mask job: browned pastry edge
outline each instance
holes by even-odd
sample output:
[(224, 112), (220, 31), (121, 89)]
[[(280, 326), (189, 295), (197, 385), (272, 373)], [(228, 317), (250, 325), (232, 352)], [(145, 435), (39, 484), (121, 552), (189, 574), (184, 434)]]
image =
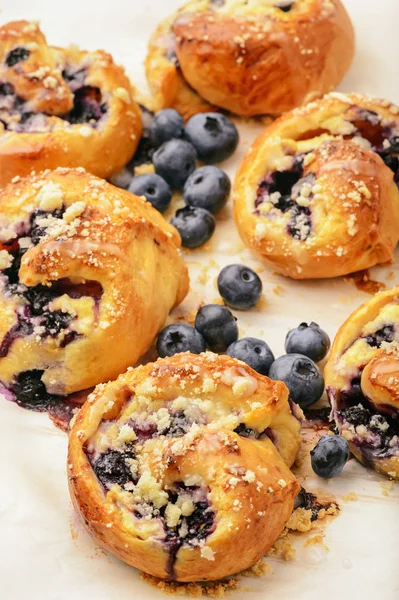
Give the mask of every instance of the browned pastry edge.
[[(123, 69), (115, 64), (111, 56), (104, 51), (88, 52), (72, 47), (67, 49), (48, 46), (42, 33), (34, 22), (16, 21), (3, 26), (0, 30), (0, 59), (3, 64), (0, 70), (0, 80), (4, 83), (11, 83), (17, 95), (27, 100), (27, 109), (50, 115), (46, 120), (49, 131), (23, 132), (4, 130), (0, 124), (0, 188), (15, 177), (28, 175), (33, 170), (38, 172), (47, 168), (54, 169), (58, 167), (82, 167), (100, 177), (106, 178), (121, 169), (133, 155), (140, 139), (142, 130), (140, 111), (133, 98), (133, 88)], [(107, 104), (107, 115), (95, 128), (86, 123), (69, 124), (59, 118), (71, 109), (73, 96), (61, 75), (62, 68), (67, 64), (88, 69), (84, 85), (100, 90)], [(7, 69), (4, 62), (5, 56), (16, 46), (31, 48), (29, 58)]]
[[(146, 466), (141, 473), (155, 472), (162, 486), (170, 486), (191, 476), (202, 477), (210, 492), (211, 507), (216, 513), (216, 529), (208, 535), (202, 547), (180, 547), (171, 572), (170, 565), (170, 547), (144, 524), (121, 508), (133, 496), (114, 484), (106, 494), (94, 472), (87, 454), (92, 439), (101, 424), (111, 419), (111, 425), (117, 422), (129, 399), (144, 393), (150, 394), (155, 406), (162, 406), (162, 399), (171, 399), (177, 390), (190, 398), (202, 396), (215, 402), (225, 401), (238, 408), (242, 402), (248, 411), (247, 416), (253, 427), (260, 427), (282, 414), (296, 426), (285, 433), (292, 448), (299, 448), (299, 425), (289, 412), (285, 386), (280, 382), (272, 382), (235, 359), (208, 353), (197, 356), (185, 353), (128, 371), (114, 382), (97, 387), (77, 416), (69, 438), (68, 474), (71, 497), (89, 532), (99, 544), (129, 564), (157, 577), (189, 582), (213, 580), (235, 573), (255, 563), (277, 539), (293, 510), (293, 501), (299, 490), (299, 485), (268, 437), (261, 440), (245, 439), (228, 429), (203, 426), (178, 438), (155, 438), (149, 441), (143, 455)], [(196, 389), (205, 385), (207, 390), (212, 379), (218, 390), (204, 392)], [(230, 473), (238, 471), (246, 475), (234, 479), (234, 485)], [(235, 376), (230, 380), (232, 370), (240, 375), (239, 383)], [(129, 414), (129, 423), (134, 419), (134, 412)], [(225, 374), (227, 384), (222, 381)], [(253, 390), (254, 381), (258, 387)]]

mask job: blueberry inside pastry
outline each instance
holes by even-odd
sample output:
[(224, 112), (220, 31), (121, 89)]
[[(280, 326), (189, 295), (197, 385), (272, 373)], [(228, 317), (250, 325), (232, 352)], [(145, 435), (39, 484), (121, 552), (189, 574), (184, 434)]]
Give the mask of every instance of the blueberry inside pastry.
[(332, 415), (340, 432), (348, 441), (352, 452), (363, 464), (388, 475), (392, 478), (399, 478), (399, 288), (378, 294), (352, 314), (337, 334), (325, 372), (327, 389), (332, 409)]
[(372, 266), (390, 259), (399, 237), (399, 153), (398, 135), (399, 129), (398, 108), (388, 102), (354, 94), (332, 93), (321, 100), (290, 112), (274, 122), (256, 140), (241, 164), (236, 179), (234, 189), (236, 223), (244, 241), (277, 271), (296, 279), (333, 277), (346, 274)]
[(288, 467), (294, 460), (300, 444), (298, 420), (291, 413), (284, 384), (269, 380), (233, 358), (207, 353), (196, 355), (184, 353), (129, 371), (114, 381), (96, 388), (79, 414), (70, 435), (68, 464), (71, 496), (88, 529), (98, 542), (129, 564), (160, 578), (179, 581), (215, 580), (239, 571), (253, 564), (277, 538), (293, 510), (294, 500), (300, 488)]
[[(0, 193), (0, 392), (4, 396), (34, 410), (45, 410), (63, 396), (90, 387), (117, 374), (136, 361), (149, 347), (171, 308), (183, 298), (187, 290), (187, 272), (177, 251), (180, 243), (177, 232), (146, 202), (97, 178), (88, 175), (82, 170), (59, 169), (23, 179), (17, 178)], [(156, 286), (162, 297), (152, 309), (148, 300)], [(156, 275), (160, 269), (172, 270), (173, 276), (161, 283)]]
[(4, 185), (15, 176), (28, 174), (33, 169), (39, 170), (61, 166), (82, 166), (99, 176), (108, 177), (125, 165), (133, 155), (141, 135), (141, 120), (139, 111), (133, 100), (131, 84), (120, 67), (114, 64), (111, 56), (102, 51), (90, 52), (82, 51), (76, 47), (65, 49), (48, 46), (45, 38), (36, 23), (24, 21), (15, 21), (0, 27), (0, 159), (1, 163), (0, 184)]

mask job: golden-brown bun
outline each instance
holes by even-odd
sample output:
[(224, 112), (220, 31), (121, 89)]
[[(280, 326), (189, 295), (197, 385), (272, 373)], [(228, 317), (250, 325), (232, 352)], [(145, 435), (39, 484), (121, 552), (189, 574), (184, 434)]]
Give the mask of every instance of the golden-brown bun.
[(399, 286), (391, 290), (379, 293), (354, 312), (340, 328), (335, 339), (325, 371), (327, 392), (332, 406), (332, 414), (341, 433), (349, 442), (351, 451), (361, 463), (393, 478), (399, 479)]
[(174, 16), (162, 21), (150, 38), (148, 52), (145, 62), (145, 70), (150, 89), (153, 96), (149, 108), (155, 112), (171, 107), (178, 111), (186, 121), (196, 113), (217, 110), (204, 100), (191, 88), (186, 83), (178, 65), (178, 61), (174, 51), (174, 36), (170, 29), (174, 19)]
[(244, 158), (237, 173), (233, 189), (235, 221), (245, 243), (276, 271), (296, 279), (333, 277), (343, 275), (390, 260), (399, 238), (399, 193), (397, 184), (399, 180), (398, 145), (399, 125), (398, 108), (388, 102), (354, 94), (332, 93), (322, 99), (290, 112), (274, 122), (259, 136)]
[(335, 88), (348, 70), (354, 54), (354, 36), (352, 24), (340, 0), (296, 0), (292, 2), (273, 0), (191, 0), (161, 24), (151, 38), (146, 64), (147, 77), (159, 108), (174, 107), (185, 115), (209, 109), (203, 101), (243, 116), (266, 114), (277, 115), (319, 97)]
[(94, 539), (125, 562), (157, 577), (185, 582), (219, 579), (253, 565), (277, 539), (291, 514), (299, 485), (271, 440), (276, 439), (277, 447), (284, 451), (289, 465), (294, 460), (300, 444), (299, 423), (289, 410), (287, 389), (283, 383), (269, 380), (234, 358), (207, 353), (196, 355), (185, 353), (131, 370), (114, 381), (97, 387), (79, 413), (70, 434), (68, 460), (69, 484), (72, 501)]
[(78, 169), (74, 170), (60, 168), (10, 183), (0, 194), (0, 237), (2, 248), (0, 255), (0, 381), (11, 393), (20, 374), (28, 371), (40, 374), (48, 394), (65, 395), (117, 376), (147, 351), (171, 309), (183, 299), (188, 289), (187, 270), (180, 255), (180, 236), (148, 202)]
[(0, 188), (17, 175), (22, 176), (48, 168), (81, 166), (97, 176), (108, 177), (122, 168), (133, 155), (139, 141), (142, 129), (140, 112), (133, 98), (133, 89), (122, 68), (114, 64), (111, 56), (103, 51), (87, 52), (74, 47), (66, 49), (48, 46), (45, 38), (35, 22), (17, 21), (6, 24), (0, 30)]

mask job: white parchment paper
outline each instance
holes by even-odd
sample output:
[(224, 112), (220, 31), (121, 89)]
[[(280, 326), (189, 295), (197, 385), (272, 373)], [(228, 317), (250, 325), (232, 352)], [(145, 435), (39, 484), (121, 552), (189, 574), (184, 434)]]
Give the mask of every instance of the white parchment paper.
[[(153, 600), (163, 597), (161, 593), (140, 580), (138, 572), (97, 548), (81, 527), (72, 510), (67, 489), (65, 462), (67, 437), (54, 427), (46, 415), (33, 413), (3, 401), (0, 406), (0, 598), (6, 600)], [(359, 598), (366, 600), (397, 600), (399, 596), (398, 550), (399, 530), (399, 495), (396, 489), (384, 497), (380, 483), (383, 479), (351, 461), (341, 476), (327, 484), (308, 472), (306, 485), (310, 490), (320, 486), (336, 495), (342, 509), (340, 516), (327, 527), (326, 542), (329, 552), (317, 546), (306, 548), (299, 542), (296, 560), (285, 564), (274, 558), (269, 559), (274, 574), (243, 582), (252, 592), (234, 592), (233, 599), (324, 600)], [(137, 86), (144, 86), (143, 60), (149, 35), (159, 20), (180, 5), (180, 0), (71, 0), (61, 3), (54, 0), (7, 0), (1, 4), (0, 22), (23, 18), (39, 20), (50, 44), (69, 45), (72, 41), (87, 49), (105, 48), (123, 65)], [(368, 296), (342, 280), (326, 280), (322, 282), (291, 282), (264, 268), (261, 274), (265, 297), (257, 310), (237, 314), (242, 334), (265, 338), (277, 356), (282, 353), (285, 333), (303, 320), (319, 322), (333, 337), (341, 322)], [(357, 57), (340, 90), (366, 92), (399, 102), (398, 55), (399, 0), (345, 0), (357, 31)], [(215, 279), (221, 267), (232, 262), (242, 262), (254, 267), (261, 266), (240, 243), (228, 209), (220, 214), (216, 233), (206, 249), (185, 255), (191, 271), (192, 289), (178, 313), (186, 314), (202, 301), (213, 301), (217, 296)], [(238, 161), (262, 126), (252, 123), (240, 124), (241, 143), (239, 151), (223, 166), (232, 177)], [(399, 267), (395, 265), (372, 270), (372, 276), (389, 287), (399, 283)], [(353, 490), (358, 494), (358, 502), (345, 503), (339, 499)], [(281, 287), (281, 294), (275, 294), (276, 285)]]

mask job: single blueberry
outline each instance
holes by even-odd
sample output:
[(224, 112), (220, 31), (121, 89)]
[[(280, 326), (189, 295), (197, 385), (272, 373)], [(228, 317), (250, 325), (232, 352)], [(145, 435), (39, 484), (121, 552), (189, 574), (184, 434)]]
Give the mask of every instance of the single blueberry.
[(167, 141), (174, 139), (182, 138), (184, 133), (184, 122), (182, 117), (175, 109), (167, 108), (156, 113), (152, 121), (150, 128), (150, 139), (153, 146), (157, 148)]
[(386, 165), (388, 167), (395, 173), (399, 170), (399, 159), (395, 156), (389, 152), (386, 152), (379, 154)]
[(74, 96), (74, 105), (71, 111), (62, 118), (73, 124), (96, 122), (107, 112), (107, 105), (102, 100), (101, 89), (87, 85), (76, 90)]
[(62, 331), (68, 327), (72, 320), (72, 316), (68, 313), (58, 310), (56, 311), (49, 311), (43, 313), (43, 319), (41, 323), (46, 329), (48, 334), (52, 336), (56, 336)]
[(182, 245), (187, 248), (196, 248), (202, 245), (209, 240), (213, 233), (216, 225), (215, 219), (211, 213), (203, 208), (187, 206), (176, 211), (175, 215), (171, 220), (171, 224), (179, 231), (182, 241)]
[(228, 308), (215, 304), (210, 304), (202, 307), (197, 313), (195, 321), (195, 327), (203, 336), (207, 345), (212, 351), (219, 352), (224, 352), (234, 342), (238, 339), (238, 331), (237, 320)]
[(18, 63), (23, 61), (27, 59), (30, 55), (30, 51), (26, 48), (22, 47), (16, 47), (7, 54), (5, 62), (8, 67), (11, 67)]
[(116, 173), (112, 175), (109, 179), (110, 183), (115, 186), (126, 190), (128, 189), (133, 177), (133, 173), (129, 169), (125, 167)]
[(13, 386), (13, 391), (15, 395), (17, 403), (21, 406), (35, 410), (42, 411), (47, 409), (52, 400), (58, 398), (49, 394), (48, 393), (42, 379), (43, 371), (37, 370), (23, 371), (18, 375)]
[(359, 425), (370, 426), (371, 416), (372, 418), (372, 413), (366, 408), (359, 403), (358, 405), (349, 407), (342, 411), (342, 417), (346, 420), (351, 424), (355, 426)]
[(262, 283), (258, 275), (250, 268), (240, 264), (233, 264), (223, 268), (218, 277), (217, 283), (219, 292), (227, 305), (235, 309), (244, 310), (251, 308), (256, 305), (260, 298), (262, 293)]
[(288, 332), (285, 341), (285, 349), (287, 354), (291, 354), (296, 353), (304, 355), (316, 362), (321, 361), (326, 355), (330, 347), (330, 339), (326, 332), (321, 329), (318, 324), (311, 322), (309, 326), (307, 323), (303, 322), (297, 327)]
[(271, 365), (275, 359), (270, 347), (262, 340), (251, 337), (243, 338), (231, 344), (228, 348), (226, 354), (242, 361), (249, 365), (254, 370), (263, 375), (268, 375)]
[(152, 157), (153, 162), (156, 173), (162, 177), (172, 188), (181, 189), (190, 175), (196, 169), (196, 152), (192, 144), (184, 140), (174, 139), (162, 144), (154, 153)]
[(395, 153), (399, 153), (399, 136), (395, 136), (390, 139), (390, 150)]
[(98, 478), (105, 487), (110, 487), (114, 484), (118, 484), (122, 487), (127, 483), (134, 480), (133, 478), (129, 463), (129, 459), (135, 458), (134, 452), (121, 452), (114, 450), (110, 450), (99, 457), (92, 466)]
[(220, 168), (213, 166), (203, 166), (193, 172), (187, 180), (184, 187), (184, 198), (186, 205), (201, 207), (215, 213), (221, 209), (227, 202), (231, 188), (231, 183), (229, 178)]
[(171, 201), (172, 196), (172, 192), (169, 186), (162, 177), (154, 173), (150, 174), (145, 174), (136, 176), (131, 180), (128, 191), (138, 196), (145, 196), (147, 201), (160, 212), (164, 212), (168, 207)]
[(24, 295), (30, 304), (30, 311), (32, 315), (37, 316), (42, 315), (45, 309), (54, 298), (55, 294), (54, 290), (45, 286), (39, 285), (32, 287), (28, 287), (24, 294)]
[(163, 357), (172, 356), (178, 353), (189, 351), (194, 354), (199, 354), (205, 351), (206, 347), (205, 341), (202, 335), (193, 327), (184, 323), (175, 323), (164, 328), (159, 335), (157, 343), (157, 349), (159, 356)]
[(284, 382), (288, 388), (291, 400), (301, 406), (301, 408), (306, 408), (319, 400), (323, 393), (324, 387), (324, 379), (320, 370), (314, 362), (306, 356), (299, 354), (289, 354), (280, 357), (270, 366), (269, 377), (274, 380), (279, 380)]
[(200, 160), (206, 163), (215, 163), (223, 161), (233, 154), (237, 147), (239, 139), (239, 135), (234, 123), (222, 114), (209, 112), (211, 113), (199, 113), (190, 118), (186, 126), (186, 135), (196, 150)]
[(280, 2), (274, 5), (274, 7), (279, 9), (284, 12), (289, 12), (292, 8), (295, 3), (295, 0), (281, 0)]
[(315, 447), (310, 453), (311, 457), (311, 464), (314, 472), (320, 477), (328, 479), (329, 478), (335, 477), (340, 474), (348, 460), (350, 452), (348, 442), (343, 438), (337, 435), (324, 435), (319, 441)]

